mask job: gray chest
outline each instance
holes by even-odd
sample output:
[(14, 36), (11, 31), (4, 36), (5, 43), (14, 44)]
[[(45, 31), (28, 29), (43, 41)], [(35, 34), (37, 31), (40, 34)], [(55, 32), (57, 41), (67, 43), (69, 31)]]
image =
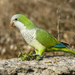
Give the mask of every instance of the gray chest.
[(23, 37), (28, 44), (31, 44), (33, 40), (34, 40), (36, 36), (35, 35), (36, 30), (32, 29), (34, 30), (30, 30), (26, 29), (28, 30), (25, 29), (21, 31), (21, 33)]

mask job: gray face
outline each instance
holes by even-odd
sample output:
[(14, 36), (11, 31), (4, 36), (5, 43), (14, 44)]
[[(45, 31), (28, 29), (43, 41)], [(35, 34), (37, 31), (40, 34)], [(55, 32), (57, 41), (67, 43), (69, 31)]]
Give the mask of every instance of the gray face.
[(11, 21), (16, 22), (14, 21), (18, 21), (18, 15), (14, 15), (11, 19)]

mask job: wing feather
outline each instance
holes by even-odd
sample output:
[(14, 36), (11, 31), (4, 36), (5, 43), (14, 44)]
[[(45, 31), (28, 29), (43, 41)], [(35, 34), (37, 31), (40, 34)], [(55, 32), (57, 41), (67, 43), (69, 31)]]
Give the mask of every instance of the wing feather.
[(42, 29), (40, 29), (36, 31), (36, 39), (43, 45), (48, 48), (51, 47), (55, 46), (56, 44), (60, 44), (60, 42), (54, 37), (49, 33), (46, 31)]

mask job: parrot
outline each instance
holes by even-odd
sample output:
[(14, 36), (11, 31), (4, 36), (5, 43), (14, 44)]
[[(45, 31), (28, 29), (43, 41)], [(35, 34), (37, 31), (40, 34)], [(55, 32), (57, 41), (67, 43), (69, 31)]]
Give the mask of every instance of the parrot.
[(42, 56), (44, 52), (59, 51), (61, 51), (71, 53), (75, 55), (75, 51), (71, 50), (68, 48), (68, 45), (69, 44), (65, 43), (59, 41), (54, 37), (47, 31), (39, 27), (31, 21), (25, 16), (21, 14), (16, 14), (12, 16), (10, 21), (10, 25), (13, 27), (17, 27), (20, 31), (20, 32), (27, 43), (29, 45), (34, 48), (36, 54), (34, 55)]

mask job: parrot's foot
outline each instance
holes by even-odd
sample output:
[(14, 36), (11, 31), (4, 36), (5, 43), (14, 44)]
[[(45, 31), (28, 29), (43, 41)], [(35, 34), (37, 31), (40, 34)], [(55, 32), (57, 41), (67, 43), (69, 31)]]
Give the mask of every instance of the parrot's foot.
[[(21, 53), (18, 57), (21, 57), (21, 60), (25, 61), (24, 60), (28, 60), (28, 61), (34, 60), (35, 58), (36, 60), (42, 60), (43, 59), (43, 56), (40, 56), (39, 54), (33, 54), (33, 52), (32, 51), (28, 54), (24, 52), (23, 49)], [(33, 54), (33, 55), (32, 54)]]
[(43, 58), (43, 56), (41, 56), (38, 54), (33, 54), (33, 58), (37, 60), (42, 60)]

